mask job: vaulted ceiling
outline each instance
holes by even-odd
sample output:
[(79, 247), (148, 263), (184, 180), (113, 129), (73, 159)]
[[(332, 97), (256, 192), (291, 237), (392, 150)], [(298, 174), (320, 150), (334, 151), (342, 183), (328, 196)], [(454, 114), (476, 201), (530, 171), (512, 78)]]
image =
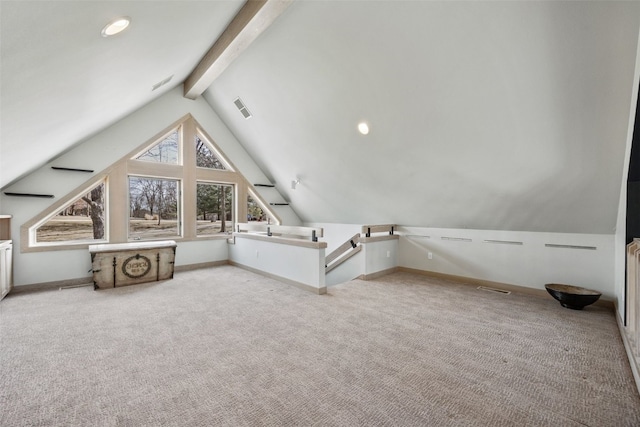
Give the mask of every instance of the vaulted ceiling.
[[(0, 154), (0, 188), (54, 158), (64, 151), (120, 119), (171, 89), (181, 84), (243, 4), (243, 0), (215, 1), (14, 1), (1, 0), (0, 5), (0, 74), (0, 111), (2, 120)], [(110, 20), (127, 15), (133, 22), (126, 32), (110, 38), (103, 38), (100, 31)], [(152, 92), (152, 86), (173, 75), (170, 83)]]
[[(613, 233), (622, 177), (640, 20), (640, 2), (603, 2), (296, 1), (221, 74), (203, 95), (304, 221), (348, 223), (383, 222), (420, 226), (587, 233)], [(115, 2), (2, 2), (2, 98), (1, 187), (183, 81), (241, 6), (242, 2)], [(100, 38), (99, 29), (114, 15), (132, 16), (131, 32), (111, 41)], [(254, 117), (245, 120), (232, 102), (240, 96)], [(172, 74), (172, 83), (152, 93), (150, 86)], [(360, 135), (355, 127), (363, 119), (371, 125), (369, 136)], [(294, 191), (290, 181), (300, 179)]]

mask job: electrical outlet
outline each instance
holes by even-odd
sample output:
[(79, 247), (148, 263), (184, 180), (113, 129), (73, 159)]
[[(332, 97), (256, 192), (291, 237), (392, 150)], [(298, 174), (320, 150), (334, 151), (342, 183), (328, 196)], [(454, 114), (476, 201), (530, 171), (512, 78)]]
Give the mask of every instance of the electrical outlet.
[(387, 251), (387, 258), (390, 258), (391, 256), (391, 255), (390, 251)]
[(432, 252), (428, 252), (428, 259), (431, 259), (429, 260), (433, 259), (433, 255)]
[(259, 258), (259, 252), (260, 251), (256, 250), (256, 258)]

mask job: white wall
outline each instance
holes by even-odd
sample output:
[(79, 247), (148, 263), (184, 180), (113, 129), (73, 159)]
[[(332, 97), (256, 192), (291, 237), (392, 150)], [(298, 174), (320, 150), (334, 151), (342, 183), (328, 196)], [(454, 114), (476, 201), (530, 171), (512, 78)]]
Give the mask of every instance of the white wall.
[[(548, 233), (447, 229), (409, 227), (401, 227), (399, 231), (401, 235), (399, 247), (399, 266), (486, 280), (532, 288), (543, 289), (546, 283), (562, 283), (580, 286), (600, 291), (607, 298), (612, 300), (615, 296), (613, 262), (614, 258), (614, 235)], [(594, 246), (596, 250), (582, 249), (572, 249), (545, 247), (545, 244), (554, 244), (580, 246)], [(484, 240), (499, 240), (523, 243), (521, 245), (492, 243), (485, 243)], [(469, 239), (472, 241), (443, 240), (447, 238)], [(427, 256), (432, 253), (432, 260)]]
[(365, 256), (362, 250), (361, 251), (327, 273), (326, 274), (326, 282), (327, 286), (331, 286), (347, 282), (356, 278), (365, 272)]
[(251, 239), (247, 238), (237, 237), (235, 245), (229, 245), (229, 261), (260, 271), (319, 289), (325, 287), (325, 275), (324, 270), (325, 248), (310, 248)]
[[(363, 244), (363, 251), (327, 275), (327, 284), (332, 285), (350, 280), (362, 274), (370, 274), (398, 266), (540, 289), (547, 283), (562, 283), (573, 284), (601, 291), (608, 300), (615, 298), (613, 261), (615, 239), (614, 235), (522, 232), (412, 227), (400, 226), (398, 232), (401, 236), (399, 241), (387, 241)], [(350, 224), (314, 223), (308, 225), (323, 226), (329, 251), (360, 230), (361, 225)], [(595, 250), (545, 247), (545, 244), (597, 247)], [(522, 242), (522, 245), (495, 243), (484, 243), (484, 240), (499, 240), (511, 242)], [(443, 240), (442, 237), (468, 239), (472, 241)], [(433, 259), (427, 258), (430, 251)]]
[[(304, 221), (344, 223), (396, 223), (427, 227), (512, 230), (520, 231), (612, 234), (615, 227), (640, 17), (640, 2), (588, 1), (419, 1), (338, 2), (304, 1), (293, 4), (278, 21), (217, 79), (204, 96), (273, 179)], [(231, 101), (240, 95), (254, 117), (246, 121)], [(366, 137), (357, 132), (358, 121), (367, 119), (372, 130)], [(294, 191), (289, 184), (297, 175), (302, 180)], [(331, 33), (327, 33), (326, 22), (331, 22)]]
[(179, 243), (176, 252), (175, 266), (182, 266), (206, 263), (218, 261), (226, 261), (228, 258), (228, 251), (226, 239), (220, 239), (216, 240), (189, 241)]
[(363, 243), (362, 244), (365, 262), (363, 274), (368, 275), (392, 269), (398, 266), (398, 253), (399, 245), (398, 240), (384, 240), (375, 242)]
[[(112, 164), (186, 114), (191, 113), (203, 128), (244, 176), (252, 183), (267, 183), (267, 178), (216, 114), (203, 99), (192, 101), (182, 97), (182, 87), (178, 87), (96, 135), (84, 141), (38, 170), (13, 184), (3, 191), (16, 192), (54, 194), (54, 199), (44, 199), (13, 197), (0, 194), (0, 213), (13, 215), (11, 230), (14, 247), (14, 282), (16, 286), (89, 277), (90, 257), (87, 249), (25, 253), (20, 252), (20, 226), (39, 214), (49, 206)], [(176, 265), (217, 261), (227, 259), (226, 246), (217, 241), (201, 241), (197, 242), (178, 242)], [(277, 211), (286, 225), (296, 225), (301, 222), (291, 208), (283, 207)], [(95, 170), (93, 174), (53, 171), (51, 165)], [(126, 220), (125, 212), (122, 220)]]

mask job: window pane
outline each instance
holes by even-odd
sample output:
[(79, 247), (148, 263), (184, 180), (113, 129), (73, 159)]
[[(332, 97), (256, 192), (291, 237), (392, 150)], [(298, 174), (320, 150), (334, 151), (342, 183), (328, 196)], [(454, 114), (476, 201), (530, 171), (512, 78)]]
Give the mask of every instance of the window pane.
[(45, 242), (68, 242), (88, 240), (101, 240), (105, 239), (105, 183), (101, 183), (68, 205), (60, 212), (55, 216), (44, 223), (35, 230), (36, 242), (40, 243)]
[(197, 231), (198, 236), (210, 235), (233, 231), (234, 224), (233, 211), (233, 199), (234, 187), (229, 185), (210, 183), (197, 183), (197, 211), (196, 215)]
[(248, 196), (247, 217), (247, 221), (255, 221), (261, 223), (277, 224), (273, 217), (249, 194)]
[(195, 139), (196, 151), (196, 166), (206, 168), (222, 170), (226, 170), (224, 165), (214, 153), (213, 151), (205, 141), (196, 135)]
[(179, 205), (179, 181), (166, 179), (154, 178), (129, 177), (129, 197), (130, 203), (129, 238), (135, 240), (180, 236)]
[(177, 130), (176, 130), (159, 142), (136, 158), (138, 160), (174, 164), (178, 164), (178, 156), (179, 134)]

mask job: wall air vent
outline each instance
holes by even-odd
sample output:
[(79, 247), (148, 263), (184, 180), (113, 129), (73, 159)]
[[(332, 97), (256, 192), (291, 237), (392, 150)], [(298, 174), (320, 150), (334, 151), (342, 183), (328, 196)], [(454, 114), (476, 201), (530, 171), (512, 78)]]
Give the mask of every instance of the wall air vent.
[(487, 239), (482, 241), (484, 242), (482, 243), (504, 244), (511, 245), (523, 245), (523, 242), (519, 241), (513, 241), (499, 240)]
[(234, 100), (234, 103), (246, 120), (252, 117), (251, 113), (249, 111), (241, 99), (239, 97)]
[(545, 244), (545, 247), (554, 248), (576, 249), (595, 250), (597, 250), (597, 247), (593, 246), (572, 245), (562, 244)]
[(468, 242), (472, 242), (472, 240), (473, 239), (469, 238), (453, 237), (441, 236), (441, 240), (455, 241)]
[(484, 286), (478, 286), (477, 289), (486, 291), (491, 292), (508, 295), (512, 292), (506, 290), (495, 288), (488, 287)]

